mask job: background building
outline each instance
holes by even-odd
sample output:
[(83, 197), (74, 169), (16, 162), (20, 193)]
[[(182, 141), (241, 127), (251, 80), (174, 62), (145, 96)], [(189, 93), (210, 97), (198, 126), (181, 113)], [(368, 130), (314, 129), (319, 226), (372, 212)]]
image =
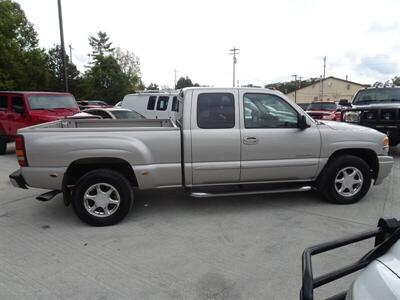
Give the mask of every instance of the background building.
[(286, 94), (289, 98), (298, 103), (310, 103), (314, 101), (333, 101), (337, 102), (342, 99), (346, 99), (350, 101), (352, 96), (360, 89), (370, 86), (330, 76), (320, 81), (316, 82), (292, 92)]

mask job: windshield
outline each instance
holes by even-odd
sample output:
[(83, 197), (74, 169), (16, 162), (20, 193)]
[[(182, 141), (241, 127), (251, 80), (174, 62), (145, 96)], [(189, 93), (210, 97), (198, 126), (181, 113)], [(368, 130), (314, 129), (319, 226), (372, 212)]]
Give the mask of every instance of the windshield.
[(357, 105), (358, 104), (380, 103), (389, 102), (400, 102), (400, 88), (379, 88), (375, 89), (372, 89), (362, 90), (358, 92), (353, 101), (353, 104)]
[(50, 109), (64, 108), (71, 109), (77, 109), (78, 107), (74, 98), (72, 95), (29, 95), (28, 98), (29, 105), (31, 109), (31, 110)]
[(112, 111), (112, 114), (116, 117), (114, 118), (121, 119), (145, 119), (145, 117), (138, 113), (134, 111), (122, 111), (124, 110), (119, 111), (115, 110), (117, 111)]
[(337, 107), (335, 103), (311, 103), (307, 108), (307, 110), (330, 110), (328, 111), (336, 110)]

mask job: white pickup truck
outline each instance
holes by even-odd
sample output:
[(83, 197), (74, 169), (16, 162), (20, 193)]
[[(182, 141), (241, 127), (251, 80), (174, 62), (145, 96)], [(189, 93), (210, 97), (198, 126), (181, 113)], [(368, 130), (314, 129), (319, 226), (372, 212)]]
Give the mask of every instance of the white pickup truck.
[(88, 224), (99, 226), (115, 224), (126, 216), (134, 200), (133, 187), (140, 189), (153, 189), (182, 187), (196, 197), (204, 197), (296, 191), (319, 190), (330, 202), (344, 204), (354, 203), (366, 194), (372, 182), (379, 185), (390, 172), (394, 160), (388, 154), (388, 139), (386, 135), (369, 128), (337, 122), (318, 122), (309, 117), (303, 110), (279, 92), (266, 89), (230, 88), (188, 88), (182, 90), (178, 97), (183, 108), (182, 114), (176, 124), (170, 120), (82, 120), (66, 119), (21, 129), (16, 140), (16, 153), (21, 168), (9, 176), (15, 186), (24, 188), (28, 186), (53, 190), (38, 197), (39, 200), (48, 200), (62, 191), (66, 205), (71, 202), (77, 215)]

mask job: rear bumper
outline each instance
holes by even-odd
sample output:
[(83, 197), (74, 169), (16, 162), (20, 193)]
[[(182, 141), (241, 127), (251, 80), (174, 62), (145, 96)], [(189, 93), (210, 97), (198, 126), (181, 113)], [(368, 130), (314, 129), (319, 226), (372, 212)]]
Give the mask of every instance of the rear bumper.
[(374, 185), (378, 185), (382, 183), (383, 179), (387, 177), (390, 173), (393, 165), (393, 158), (390, 156), (378, 156), (379, 169), (377, 178), (375, 180)]
[(25, 179), (23, 178), (21, 170), (19, 170), (21, 169), (17, 170), (11, 174), (9, 176), (11, 182), (14, 187), (16, 187), (26, 189), (28, 188), (26, 184)]

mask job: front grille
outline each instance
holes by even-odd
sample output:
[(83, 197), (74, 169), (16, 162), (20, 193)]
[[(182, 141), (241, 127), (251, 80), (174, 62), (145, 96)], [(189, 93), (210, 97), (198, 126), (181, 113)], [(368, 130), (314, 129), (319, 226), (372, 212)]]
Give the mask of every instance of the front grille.
[(363, 110), (361, 114), (361, 124), (369, 125), (380, 124), (387, 124), (400, 123), (400, 109), (369, 109), (367, 110)]

